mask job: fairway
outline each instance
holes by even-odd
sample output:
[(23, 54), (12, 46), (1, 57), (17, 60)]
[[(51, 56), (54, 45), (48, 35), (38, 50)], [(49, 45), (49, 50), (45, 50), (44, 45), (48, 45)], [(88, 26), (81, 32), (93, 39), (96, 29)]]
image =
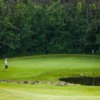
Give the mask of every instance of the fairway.
[(91, 86), (77, 85), (63, 86), (59, 86), (48, 84), (46, 83), (51, 82), (58, 82), (60, 77), (79, 76), (82, 74), (85, 76), (94, 76), (92, 77), (100, 76), (100, 56), (94, 55), (71, 55), (63, 54), (55, 55), (57, 54), (53, 55), (41, 55), (22, 57), (12, 58), (8, 58), (9, 71), (2, 71), (2, 70), (4, 66), (4, 59), (1, 59), (0, 62), (0, 80), (7, 80), (22, 81), (26, 80), (31, 81), (40, 81), (43, 83), (41, 84), (33, 84), (35, 85), (29, 84), (25, 84), (9, 83), (1, 82), (0, 85), (0, 100), (6, 100), (4, 99), (11, 100), (55, 100), (87, 100), (91, 98), (91, 100), (99, 100), (100, 98), (100, 86)]
[[(27, 57), (11, 58), (8, 59), (9, 66), (9, 70), (8, 72), (4, 71), (0, 71), (0, 76), (1, 79), (16, 80), (33, 80), (52, 81), (56, 81), (61, 77), (76, 76), (80, 76), (80, 74), (82, 74), (90, 76), (100, 76), (100, 56), (84, 55), (42, 55), (40, 56), (31, 56)], [(0, 61), (0, 69), (2, 70), (4, 66), (4, 61), (2, 58)]]
[(91, 100), (100, 100), (100, 87), (97, 87), (93, 86), (95, 87), (77, 86), (63, 86), (65, 87), (61, 86), (50, 85), (44, 84), (38, 85), (34, 85), (16, 84), (11, 83), (11, 84), (6, 83), (2, 83), (1, 85), (0, 83), (0, 100), (7, 100), (5, 99), (10, 100), (48, 100), (46, 99), (51, 100), (87, 100), (91, 98)]

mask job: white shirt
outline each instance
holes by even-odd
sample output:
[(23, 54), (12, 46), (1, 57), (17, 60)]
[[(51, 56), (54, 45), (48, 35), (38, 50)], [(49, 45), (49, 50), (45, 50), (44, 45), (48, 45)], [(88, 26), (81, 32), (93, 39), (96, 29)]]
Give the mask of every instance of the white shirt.
[(6, 64), (4, 65), (8, 65), (8, 63), (6, 59), (4, 63)]

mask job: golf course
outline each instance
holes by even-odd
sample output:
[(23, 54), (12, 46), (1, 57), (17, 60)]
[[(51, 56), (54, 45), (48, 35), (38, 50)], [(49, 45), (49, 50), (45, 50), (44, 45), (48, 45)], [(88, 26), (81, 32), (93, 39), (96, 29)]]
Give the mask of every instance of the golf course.
[(100, 0), (0, 0), (0, 100), (100, 100)]
[[(62, 82), (58, 79), (62, 78), (73, 77), (80, 77), (84, 76), (91, 77), (100, 77), (100, 56), (96, 55), (91, 55), (77, 54), (79, 55), (73, 54), (52, 54), (50, 55), (36, 55), (23, 57), (9, 58), (8, 59), (8, 71), (4, 70), (4, 59), (0, 59), (0, 100), (45, 100), (89, 100), (87, 99), (96, 100), (100, 100), (100, 86), (93, 86), (95, 85), (90, 86), (86, 85), (78, 84), (71, 83), (63, 85), (57, 83)], [(33, 81), (33, 85), (32, 83)]]

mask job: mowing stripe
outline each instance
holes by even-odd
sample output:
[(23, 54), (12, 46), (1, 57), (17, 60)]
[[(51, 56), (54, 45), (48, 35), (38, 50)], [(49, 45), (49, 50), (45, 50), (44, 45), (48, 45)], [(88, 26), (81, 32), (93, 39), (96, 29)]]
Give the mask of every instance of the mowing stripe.
[[(11, 96), (13, 93), (13, 97), (14, 96), (18, 95), (19, 97), (20, 99), (20, 97), (24, 100), (100, 100), (100, 96), (61, 96), (53, 95), (43, 94), (39, 94), (27, 92), (27, 90), (25, 91), (21, 91), (9, 89), (2, 89), (5, 90), (7, 92), (11, 93)], [(15, 100), (17, 100), (16, 98)], [(5, 94), (5, 96), (6, 96), (6, 95)]]

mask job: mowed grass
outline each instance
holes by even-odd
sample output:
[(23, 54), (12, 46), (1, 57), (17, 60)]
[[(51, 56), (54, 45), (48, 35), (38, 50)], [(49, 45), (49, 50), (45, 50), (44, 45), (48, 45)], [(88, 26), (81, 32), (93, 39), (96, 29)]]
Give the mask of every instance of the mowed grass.
[(38, 56), (31, 56), (27, 57), (11, 58), (8, 59), (9, 69), (9, 71), (7, 72), (2, 70), (4, 67), (4, 59), (1, 59), (0, 62), (0, 70), (1, 68), (0, 75), (0, 79), (17, 80), (33, 80), (52, 81), (56, 81), (61, 77), (76, 76), (80, 76), (78, 75), (82, 74), (90, 76), (100, 76), (100, 56), (84, 55), (42, 55)]
[(100, 100), (100, 87), (96, 86), (91, 87), (87, 86), (75, 86), (77, 85), (69, 86), (59, 86), (44, 84), (31, 85), (27, 84), (28, 85), (23, 84), (5, 83), (0, 83), (0, 100), (7, 100), (5, 99), (10, 100)]
[(4, 59), (1, 59), (0, 62), (0, 70), (1, 68), (0, 75), (0, 79), (3, 80), (34, 80), (42, 81), (45, 83), (41, 84), (34, 84), (36, 85), (29, 84), (25, 84), (7, 83), (0, 83), (0, 100), (43, 100), (90, 100), (88, 99), (95, 100), (100, 100), (100, 86), (84, 86), (80, 85), (64, 86), (59, 86), (47, 84), (44, 82), (54, 82), (60, 80), (58, 79), (62, 77), (75, 76), (80, 76), (80, 74), (82, 74), (88, 76), (100, 76), (100, 56), (92, 55), (65, 55), (59, 54), (61, 55), (41, 55), (24, 57), (14, 58), (9, 58), (8, 61), (9, 67), (9, 71), (2, 71), (2, 70), (4, 67)]

